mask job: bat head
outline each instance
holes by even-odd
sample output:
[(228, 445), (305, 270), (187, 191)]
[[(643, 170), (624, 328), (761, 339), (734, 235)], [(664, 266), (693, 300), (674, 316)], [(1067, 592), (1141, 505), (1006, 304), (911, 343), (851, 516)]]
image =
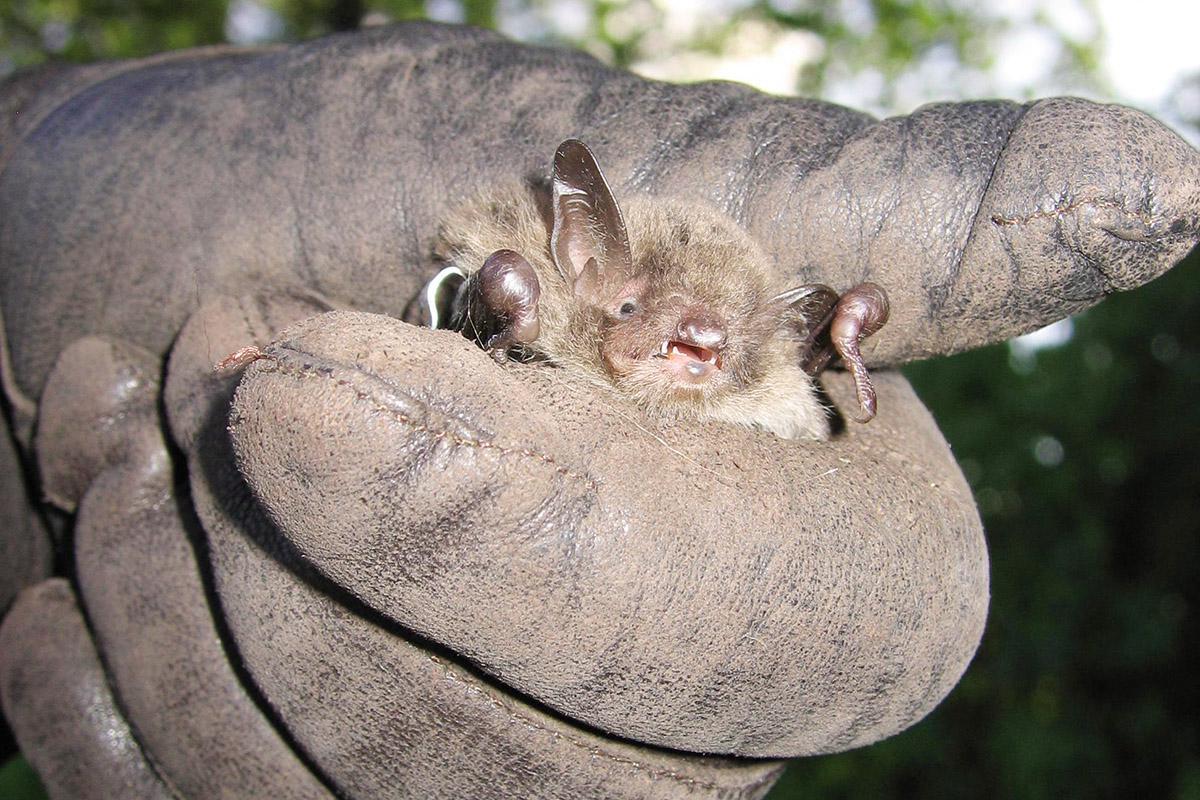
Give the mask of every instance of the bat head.
[(591, 151), (581, 141), (563, 141), (555, 155), (552, 176), (552, 220), (551, 253), (559, 273), (573, 290), (577, 303), (579, 336), (595, 343), (601, 364), (614, 383), (644, 405), (665, 409), (695, 408), (701, 412), (772, 377), (772, 370), (800, 364), (793, 310), (786, 294), (774, 291), (766, 258), (745, 232), (725, 216), (692, 205), (649, 198), (632, 201), (629, 227)]

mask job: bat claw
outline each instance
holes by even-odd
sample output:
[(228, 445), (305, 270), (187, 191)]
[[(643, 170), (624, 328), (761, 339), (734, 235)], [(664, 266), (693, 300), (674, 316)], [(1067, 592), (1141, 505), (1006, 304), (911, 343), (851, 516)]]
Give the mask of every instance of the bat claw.
[(806, 344), (800, 351), (800, 365), (808, 375), (815, 377), (826, 368), (835, 355), (840, 357), (854, 380), (858, 412), (854, 417), (859, 422), (868, 422), (875, 416), (877, 407), (876, 394), (860, 350), (862, 340), (878, 331), (887, 321), (890, 308), (886, 292), (877, 284), (866, 282), (852, 288), (840, 296), (831, 288), (822, 284), (806, 284), (778, 295), (775, 299), (786, 306)]

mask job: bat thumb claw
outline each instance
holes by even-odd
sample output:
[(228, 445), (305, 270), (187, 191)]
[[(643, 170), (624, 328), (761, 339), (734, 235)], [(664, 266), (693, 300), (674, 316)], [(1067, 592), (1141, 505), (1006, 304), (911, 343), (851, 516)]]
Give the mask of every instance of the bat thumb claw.
[(853, 417), (857, 423), (868, 423), (876, 416), (877, 406), (875, 391), (869, 376), (864, 371), (861, 377), (856, 373), (854, 377), (859, 410)]
[(864, 283), (855, 287), (842, 296), (837, 303), (830, 329), (830, 338), (835, 349), (853, 378), (860, 412), (853, 417), (860, 423), (868, 422), (876, 416), (876, 394), (860, 350), (861, 341), (879, 330), (888, 319), (890, 309), (886, 293), (881, 287), (872, 283)]

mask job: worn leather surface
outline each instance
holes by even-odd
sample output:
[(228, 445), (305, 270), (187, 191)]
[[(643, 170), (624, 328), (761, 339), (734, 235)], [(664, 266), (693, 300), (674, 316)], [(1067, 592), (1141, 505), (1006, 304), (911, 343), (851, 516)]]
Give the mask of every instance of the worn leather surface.
[(64, 350), (48, 381), (36, 438), (44, 485), (55, 488), (52, 497), (78, 510), (73, 534), (77, 582), (114, 691), (125, 713), (135, 722), (140, 745), (151, 756), (159, 774), (183, 797), (265, 797), (316, 800), (333, 797), (283, 740), (246, 691), (225, 650), (197, 556), (204, 551), (204, 538), (192, 526), (185, 500), (174, 493), (174, 475), (159, 419), (159, 364), (154, 356), (134, 346), (87, 336)]
[[(651, 191), (717, 205), (749, 229), (788, 277), (845, 287), (869, 277), (890, 291), (893, 321), (866, 348), (874, 365), (962, 349), (1025, 331), (1158, 275), (1197, 239), (1200, 156), (1171, 132), (1137, 111), (1067, 99), (934, 105), (888, 121), (814, 101), (768, 97), (729, 83), (674, 86), (641, 80), (578, 54), (526, 47), (477, 30), (416, 24), (265, 51), (210, 50), (20, 77), (0, 97), (0, 309), (5, 347), (0, 365), (14, 434), (41, 465), (42, 484), (27, 489), (9, 467), (0, 476), (4, 492), (78, 509), (72, 533), (78, 580), (109, 675), (100, 675), (89, 635), (77, 624), (39, 633), (37, 612), (13, 613), (4, 624), (3, 678), (84, 652), (88, 666), (55, 668), (65, 691), (111, 682), (132, 724), (112, 775), (142, 771), (147, 752), (179, 796), (212, 797), (231, 785), (299, 797), (761, 797), (780, 764), (745, 758), (833, 751), (874, 741), (917, 721), (952, 688), (978, 643), (987, 603), (986, 552), (969, 493), (934, 425), (899, 375), (879, 372), (880, 418), (821, 444), (800, 444), (725, 425), (664, 425), (546, 368), (495, 364), (461, 339), (396, 322), (429, 274), (435, 225), (447, 209), (494, 181), (543, 172), (557, 142), (576, 135), (594, 148), (618, 197)], [(69, 788), (72, 754), (103, 746), (97, 727), (70, 723), (78, 703), (43, 723), (7, 688), (4, 708), (36, 767)], [(213, 372), (211, 364), (250, 343), (267, 349), (246, 371)], [(15, 587), (45, 572), (29, 559), (7, 569)], [(825, 380), (834, 403), (848, 400), (843, 377)], [(157, 796), (156, 782), (105, 796)]]
[[(235, 469), (228, 423), (229, 396), (240, 376), (212, 371), (213, 354), (232, 350), (237, 343), (271, 334), (285, 321), (320, 311), (319, 299), (277, 297), (215, 301), (189, 319), (172, 352), (165, 391), (173, 435), (186, 452), (195, 509), (206, 532), (214, 585), (241, 664), (316, 771), (349, 797), (512, 798), (752, 798), (764, 795), (783, 767), (778, 761), (707, 758), (659, 751), (615, 740), (556, 715), (486, 678), (460, 655), (388, 619), (313, 569), (275, 524)], [(414, 333), (418, 331), (393, 319), (374, 318)], [(320, 449), (330, 454), (337, 449), (332, 440)], [(336, 412), (327, 405), (317, 416)]]
[(8, 432), (4, 431), (0, 439), (0, 564), (4, 565), (0, 572), (0, 614), (4, 613), (22, 587), (34, 584), (50, 575), (53, 567), (53, 547), (50, 537), (37, 518), (34, 505), (15, 444)]
[[(460, 336), (425, 333), (387, 317), (338, 312), (305, 320), (287, 331), (242, 380), (229, 424), (242, 472), (288, 541), (326, 576), (373, 609), (466, 657), (502, 681), (567, 715), (623, 737), (682, 750), (779, 757), (845, 749), (887, 736), (930, 710), (956, 682), (979, 641), (986, 610), (987, 559), (971, 495), (931, 420), (898, 375), (879, 373), (881, 417), (870, 425), (850, 427), (834, 445), (799, 443), (734, 426), (649, 420), (631, 404), (569, 383), (543, 366), (499, 366)], [(842, 376), (828, 380), (834, 398), (846, 402), (849, 382)]]
[(0, 699), (23, 754), (38, 773), (51, 797), (84, 800), (109, 800), (116, 797), (161, 800), (172, 796), (142, 752), (125, 718), (119, 711), (69, 582), (55, 577), (28, 588), (19, 596), (0, 627)]

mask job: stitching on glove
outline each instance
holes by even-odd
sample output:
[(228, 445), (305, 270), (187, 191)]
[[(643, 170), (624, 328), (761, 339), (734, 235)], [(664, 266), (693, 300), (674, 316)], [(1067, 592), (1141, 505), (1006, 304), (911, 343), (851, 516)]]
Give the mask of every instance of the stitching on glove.
[(550, 467), (556, 472), (582, 482), (594, 491), (599, 490), (599, 485), (593, 477), (573, 470), (560, 464), (551, 456), (530, 448), (513, 448), (491, 442), (471, 439), (417, 421), (405, 414), (381, 403), (368, 393), (344, 379), (325, 373), (285, 363), (276, 356), (264, 352), (258, 360), (270, 362), (259, 369), (300, 377), (324, 378), (333, 381), (338, 386), (349, 389), (358, 399), (366, 402), (417, 432), (424, 433), (460, 446), (472, 447), (484, 450), (493, 450), (503, 455), (521, 456), (538, 461)]
[(1104, 198), (1085, 198), (1048, 210), (1040, 210), (1025, 216), (1006, 216), (998, 214), (993, 214), (991, 219), (994, 224), (1005, 226), (1023, 224), (1042, 218), (1058, 217), (1074, 211), (1088, 205), (1105, 208), (1112, 208), (1135, 218), (1148, 228), (1153, 225), (1149, 215), (1128, 208), (1122, 203), (1118, 201)]

